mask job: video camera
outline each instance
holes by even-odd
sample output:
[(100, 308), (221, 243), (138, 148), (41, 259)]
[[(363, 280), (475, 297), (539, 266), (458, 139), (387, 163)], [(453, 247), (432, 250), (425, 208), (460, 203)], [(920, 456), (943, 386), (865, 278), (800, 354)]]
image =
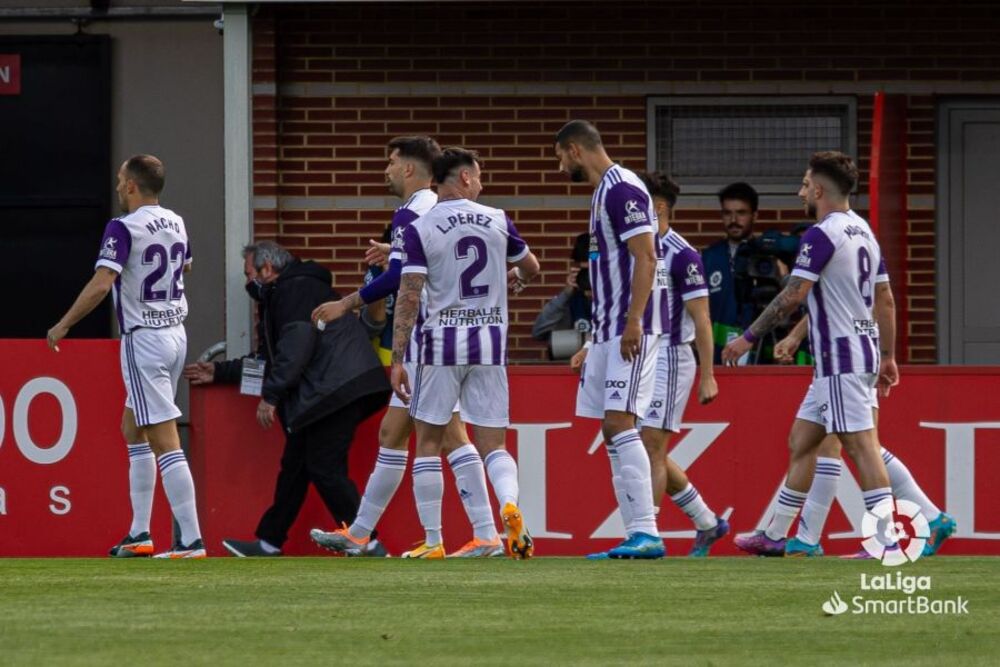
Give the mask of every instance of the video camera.
[(781, 260), (790, 270), (794, 264), (800, 240), (797, 235), (787, 234), (774, 230), (769, 230), (757, 237), (749, 237), (738, 249), (734, 258), (733, 271), (737, 303), (752, 303), (755, 318), (780, 291), (782, 278), (775, 260)]

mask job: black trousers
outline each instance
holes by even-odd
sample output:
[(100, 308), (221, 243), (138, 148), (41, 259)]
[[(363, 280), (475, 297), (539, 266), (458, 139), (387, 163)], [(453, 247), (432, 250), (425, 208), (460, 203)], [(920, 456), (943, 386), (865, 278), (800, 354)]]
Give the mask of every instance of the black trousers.
[(356, 486), (348, 476), (348, 451), (362, 415), (359, 404), (354, 402), (293, 434), (288, 433), (275, 488), (273, 504), (262, 516), (255, 536), (277, 547), (281, 547), (287, 539), (287, 535), (303, 505), (310, 481), (314, 486), (339, 527), (341, 522), (351, 523), (355, 519), (361, 499)]

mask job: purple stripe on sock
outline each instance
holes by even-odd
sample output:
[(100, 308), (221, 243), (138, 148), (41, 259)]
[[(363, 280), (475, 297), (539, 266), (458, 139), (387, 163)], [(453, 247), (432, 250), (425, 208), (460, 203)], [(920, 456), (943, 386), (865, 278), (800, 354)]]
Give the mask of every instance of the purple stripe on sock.
[(499, 459), (508, 458), (512, 459), (509, 453), (505, 450), (500, 449), (489, 453), (484, 460), (485, 465), (489, 466), (493, 464), (493, 462)]
[(456, 468), (480, 462), (481, 460), (478, 454), (469, 454), (458, 457), (457, 459), (448, 461), (452, 468)]
[(691, 490), (687, 492), (682, 496), (674, 501), (678, 505), (682, 507), (686, 506), (688, 504), (694, 500), (700, 495), (696, 489), (692, 488)]

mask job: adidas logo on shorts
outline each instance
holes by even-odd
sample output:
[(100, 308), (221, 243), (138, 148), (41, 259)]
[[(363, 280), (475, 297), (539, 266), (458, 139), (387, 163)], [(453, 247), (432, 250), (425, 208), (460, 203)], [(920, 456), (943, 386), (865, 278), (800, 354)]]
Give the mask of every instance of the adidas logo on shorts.
[(621, 400), (622, 398), (618, 391), (615, 391), (611, 394), (610, 399), (613, 400)]

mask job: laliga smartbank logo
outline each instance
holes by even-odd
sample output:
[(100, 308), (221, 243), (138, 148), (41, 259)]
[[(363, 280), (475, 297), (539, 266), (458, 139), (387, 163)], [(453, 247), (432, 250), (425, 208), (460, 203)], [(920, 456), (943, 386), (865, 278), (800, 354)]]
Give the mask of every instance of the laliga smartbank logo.
[[(925, 594), (932, 591), (931, 576), (904, 575), (899, 569), (894, 572), (872, 575), (860, 574), (860, 591), (882, 593), (899, 593), (905, 597), (875, 598), (871, 594), (851, 596), (849, 605), (835, 590), (829, 599), (822, 603), (821, 608), (826, 615), (836, 616), (850, 612), (854, 614), (968, 615), (968, 600), (961, 596), (951, 599), (937, 599)], [(878, 559), (884, 566), (894, 567), (913, 562), (920, 558), (930, 533), (928, 522), (916, 504), (903, 500), (896, 501), (894, 508), (892, 499), (887, 499), (866, 512), (862, 522), (863, 549), (874, 559)]]
[(928, 521), (923, 515), (918, 505), (907, 500), (897, 500), (894, 507), (892, 499), (887, 498), (866, 512), (862, 520), (861, 530), (863, 539), (862, 546), (870, 556), (881, 561), (883, 565), (892, 567), (915, 561), (920, 558), (927, 540), (930, 534)]
[(835, 590), (830, 599), (826, 601), (822, 604), (822, 610), (828, 615), (839, 615), (846, 612), (848, 610), (848, 606), (839, 595), (840, 594)]
[[(829, 599), (823, 602), (821, 606), (823, 612), (829, 616), (837, 616), (849, 612), (855, 615), (969, 615), (968, 600), (962, 596), (946, 599), (932, 597), (932, 580), (930, 576), (903, 575), (901, 571), (897, 570), (891, 573), (872, 575), (864, 573), (860, 574), (860, 589), (867, 594), (854, 595), (848, 604), (835, 589)], [(881, 594), (894, 595), (882, 598)]]

